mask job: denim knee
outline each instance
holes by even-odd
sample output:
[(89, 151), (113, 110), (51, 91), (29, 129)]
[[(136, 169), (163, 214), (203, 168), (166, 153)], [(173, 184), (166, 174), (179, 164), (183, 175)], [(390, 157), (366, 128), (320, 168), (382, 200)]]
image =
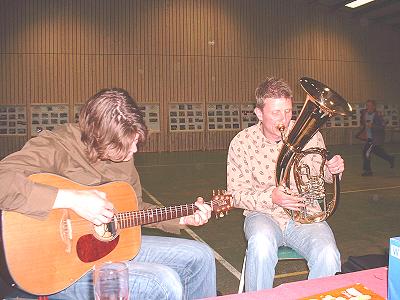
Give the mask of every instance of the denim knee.
[(215, 259), (213, 251), (207, 244), (201, 242), (195, 241), (191, 241), (181, 246), (181, 250), (191, 254), (190, 256), (191, 260), (186, 267), (192, 269), (192, 272), (196, 273), (196, 271), (202, 270), (206, 270), (209, 272), (215, 269)]
[(321, 251), (323, 256), (326, 261), (327, 264), (335, 265), (340, 264), (340, 253), (336, 245), (337, 244), (330, 244), (331, 243), (324, 245), (324, 246)]
[(130, 283), (130, 293), (134, 299), (152, 299), (159, 300), (163, 299), (168, 300), (182, 299), (183, 295), (183, 287), (178, 274), (172, 269), (162, 265), (149, 264), (146, 266), (135, 266), (131, 272), (130, 270), (130, 277), (132, 280)]
[(313, 256), (332, 257), (339, 257), (340, 255), (337, 247), (335, 242), (331, 242), (326, 240), (315, 241), (315, 243), (312, 243), (311, 255)]
[(261, 233), (256, 233), (258, 234), (252, 235), (248, 241), (248, 253), (249, 251), (255, 254), (260, 258), (265, 257), (270, 257), (276, 255), (277, 257), (277, 248), (276, 241), (269, 236), (266, 235)]
[(214, 265), (215, 263), (215, 258), (213, 250), (206, 244), (201, 242), (197, 242), (198, 244), (195, 251), (196, 251), (195, 256), (199, 262), (200, 264), (209, 265)]
[(184, 291), (183, 299), (191, 299), (204, 298), (216, 296), (216, 269), (214, 253), (212, 249), (207, 244), (196, 241), (188, 241), (181, 245), (181, 251), (191, 255), (186, 255), (187, 259), (185, 262), (184, 268), (181, 272)]
[(310, 258), (308, 263), (310, 270), (309, 278), (317, 278), (325, 276), (333, 275), (341, 270), (340, 254), (335, 244), (327, 243), (321, 243), (319, 246), (312, 249)]

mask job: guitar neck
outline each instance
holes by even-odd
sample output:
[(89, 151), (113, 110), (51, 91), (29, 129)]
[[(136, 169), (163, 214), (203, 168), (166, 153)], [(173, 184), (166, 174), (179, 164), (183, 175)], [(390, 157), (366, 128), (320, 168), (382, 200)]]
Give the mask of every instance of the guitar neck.
[(144, 225), (173, 219), (185, 216), (192, 215), (198, 208), (193, 204), (186, 204), (184, 205), (167, 207), (163, 207), (152, 209), (128, 212), (117, 213), (113, 218), (117, 218), (120, 228), (127, 228), (140, 225)]

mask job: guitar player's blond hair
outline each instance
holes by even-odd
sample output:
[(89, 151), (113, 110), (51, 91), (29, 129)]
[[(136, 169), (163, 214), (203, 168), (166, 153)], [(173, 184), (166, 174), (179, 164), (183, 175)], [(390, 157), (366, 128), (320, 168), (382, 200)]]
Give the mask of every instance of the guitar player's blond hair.
[(122, 161), (127, 155), (131, 148), (134, 139), (138, 136), (138, 143), (142, 143), (146, 139), (148, 131), (143, 118), (143, 114), (137, 104), (129, 94), (125, 90), (118, 88), (112, 88), (110, 89), (103, 89), (88, 99), (81, 109), (79, 117), (79, 124), (81, 132), (81, 139), (87, 148), (87, 153), (90, 161), (105, 160)]

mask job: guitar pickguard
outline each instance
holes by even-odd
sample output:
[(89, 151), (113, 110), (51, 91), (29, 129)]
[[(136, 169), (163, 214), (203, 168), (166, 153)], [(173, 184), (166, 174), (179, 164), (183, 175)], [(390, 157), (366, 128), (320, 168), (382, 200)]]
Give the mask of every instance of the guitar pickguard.
[(117, 245), (119, 241), (119, 235), (112, 240), (107, 242), (105, 241), (101, 241), (97, 239), (91, 234), (87, 234), (82, 236), (78, 240), (76, 247), (78, 258), (83, 262), (87, 263), (96, 261), (102, 258), (110, 253), (114, 250)]
[(111, 252), (117, 246), (119, 239), (119, 227), (117, 219), (113, 218), (111, 222), (97, 226), (93, 224), (93, 234), (84, 235), (80, 237), (77, 243), (77, 253), (80, 260), (84, 262), (91, 262), (96, 261), (102, 258)]

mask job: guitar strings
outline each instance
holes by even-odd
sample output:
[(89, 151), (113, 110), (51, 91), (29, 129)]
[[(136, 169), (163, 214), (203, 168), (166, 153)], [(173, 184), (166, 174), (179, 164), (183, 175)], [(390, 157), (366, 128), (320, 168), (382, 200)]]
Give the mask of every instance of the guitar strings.
[[(168, 213), (171, 219), (179, 216), (179, 210), (181, 215), (187, 215), (190, 213), (194, 212), (197, 207), (193, 202), (192, 204), (180, 205), (173, 206), (167, 207), (159, 207), (152, 209), (133, 211), (121, 212), (117, 213), (113, 216), (112, 221), (126, 224), (127, 222), (129, 226), (137, 226), (146, 221), (153, 222), (155, 218), (157, 223), (159, 215), (168, 217)], [(69, 223), (70, 222), (74, 224), (74, 226), (85, 226), (93, 224), (89, 221), (82, 218), (80, 219), (69, 219)], [(204, 203), (212, 207), (216, 205), (222, 205), (226, 202), (223, 198), (204, 202)], [(66, 226), (67, 220), (64, 220), (63, 226)]]

